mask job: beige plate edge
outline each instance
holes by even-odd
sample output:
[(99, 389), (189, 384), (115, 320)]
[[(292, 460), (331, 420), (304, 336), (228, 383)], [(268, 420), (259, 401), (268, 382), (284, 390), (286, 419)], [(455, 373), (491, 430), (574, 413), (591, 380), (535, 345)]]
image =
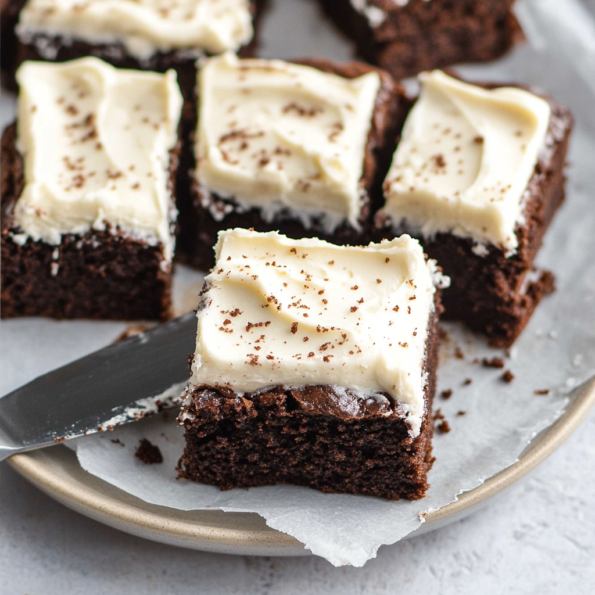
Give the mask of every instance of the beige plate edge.
[[(16, 455), (9, 460), (10, 466), (44, 492), (70, 508), (103, 523), (138, 536), (173, 545), (213, 552), (239, 554), (292, 556), (310, 554), (295, 538), (267, 527), (263, 519), (256, 514), (240, 513), (224, 513), (220, 511), (195, 511), (187, 512), (148, 504), (84, 472), (79, 466), (74, 454), (62, 448)], [(459, 496), (458, 500), (426, 515), (426, 522), (413, 535), (427, 532), (466, 516), (522, 477), (558, 448), (582, 422), (595, 403), (595, 379), (587, 383), (571, 401), (563, 415), (553, 424), (536, 437), (515, 463), (476, 488)]]

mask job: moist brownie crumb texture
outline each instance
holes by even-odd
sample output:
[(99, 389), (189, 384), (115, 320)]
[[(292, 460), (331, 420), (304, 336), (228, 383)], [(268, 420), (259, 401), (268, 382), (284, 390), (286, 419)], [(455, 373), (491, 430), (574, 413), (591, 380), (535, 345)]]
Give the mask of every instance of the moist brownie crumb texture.
[(178, 158), (178, 127), (182, 100), (173, 72), (162, 74), (117, 70), (93, 57), (64, 64), (26, 63), (19, 71), (18, 135), (15, 126), (6, 128), (2, 141), (2, 317), (37, 315), (59, 318), (166, 319), (171, 315), (171, 264), (174, 246), (173, 226), (175, 222), (174, 191)]
[(435, 389), (437, 322), (440, 306), (435, 284), (447, 284), (432, 262), (426, 263), (420, 245), (408, 236), (363, 248), (340, 247), (318, 240), (290, 240), (279, 234), (234, 230), (221, 233), (217, 247), (217, 264), (206, 280), (198, 312), (197, 346), (180, 421), (186, 429), (186, 450), (180, 462), (181, 477), (213, 484), (225, 489), (287, 482), (314, 487), (325, 491), (376, 495), (392, 499), (422, 497), (427, 487), (426, 473), (431, 463), (431, 405)]

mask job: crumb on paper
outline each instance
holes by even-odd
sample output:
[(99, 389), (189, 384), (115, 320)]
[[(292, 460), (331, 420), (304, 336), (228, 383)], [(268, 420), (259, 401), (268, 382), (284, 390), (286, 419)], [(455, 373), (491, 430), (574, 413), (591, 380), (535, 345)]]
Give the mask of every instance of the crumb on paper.
[(513, 381), (515, 377), (513, 373), (509, 370), (505, 370), (501, 377), (501, 379), (505, 382), (509, 383)]
[(457, 416), (462, 416), (466, 415), (467, 412), (463, 410), (459, 410), (457, 413)]
[(452, 389), (446, 389), (441, 392), (441, 398), (447, 400), (445, 399), (449, 399), (452, 395), (453, 393)]
[(538, 389), (534, 391), (535, 396), (536, 395), (546, 395), (550, 393), (550, 389)]
[(454, 354), (457, 359), (465, 359), (465, 356), (462, 350), (459, 346), (456, 346), (455, 349)]
[(135, 455), (136, 457), (146, 464), (157, 464), (163, 462), (163, 457), (161, 451), (158, 446), (153, 445), (150, 441), (146, 439), (142, 439), (139, 445), (136, 450)]
[(445, 420), (442, 420), (436, 427), (439, 433), (443, 434), (445, 433), (449, 433), (451, 430), (449, 423)]
[(445, 418), (439, 407), (434, 413), (433, 417), (435, 421), (444, 420)]
[(125, 447), (125, 444), (119, 439), (111, 439), (111, 441), (112, 443), (120, 445), (121, 447)]
[(470, 378), (464, 379), (463, 386), (467, 386), (471, 384), (472, 383), (472, 379)]
[(142, 323), (128, 326), (115, 340), (114, 343), (118, 343), (137, 335), (150, 329), (155, 325), (153, 324)]
[(498, 357), (495, 357), (490, 359), (486, 358), (482, 358), (482, 366), (488, 368), (493, 368), (502, 369), (505, 367), (505, 363), (503, 359)]

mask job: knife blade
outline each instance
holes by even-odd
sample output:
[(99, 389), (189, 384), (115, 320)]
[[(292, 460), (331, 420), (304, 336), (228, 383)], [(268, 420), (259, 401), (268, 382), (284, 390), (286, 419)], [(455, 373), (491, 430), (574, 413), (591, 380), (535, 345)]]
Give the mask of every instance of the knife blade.
[(167, 323), (158, 325), (121, 342), (109, 346), (37, 378), (31, 382), (0, 398), (0, 461), (14, 454), (47, 446), (106, 429), (108, 425), (118, 425), (134, 421), (145, 414), (157, 410), (156, 401), (171, 400), (177, 390), (181, 393), (183, 385), (189, 376), (187, 356), (194, 351), (196, 335), (196, 316), (191, 312)]

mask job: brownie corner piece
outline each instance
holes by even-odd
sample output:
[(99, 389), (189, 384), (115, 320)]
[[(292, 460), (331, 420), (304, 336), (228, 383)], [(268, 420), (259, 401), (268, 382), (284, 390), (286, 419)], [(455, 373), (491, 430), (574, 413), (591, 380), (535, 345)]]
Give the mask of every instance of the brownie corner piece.
[[(291, 240), (279, 234), (230, 230), (220, 236), (215, 269), (207, 278), (198, 313), (197, 346), (190, 380), (178, 420), (185, 430), (186, 447), (178, 465), (181, 478), (213, 485), (225, 490), (287, 483), (328, 492), (375, 496), (393, 500), (422, 498), (428, 489), (427, 474), (432, 464), (432, 403), (435, 391), (440, 303), (439, 276), (432, 264), (426, 264), (420, 244), (408, 237), (360, 248), (339, 247), (319, 240)], [(360, 332), (360, 325), (378, 329), (377, 322), (388, 331), (369, 343)], [(372, 371), (377, 364), (388, 366), (383, 380)], [(295, 285), (295, 274), (306, 281)], [(266, 278), (266, 288), (259, 284), (261, 276)]]
[[(451, 280), (451, 286), (444, 291), (445, 318), (464, 321), (471, 329), (484, 333), (495, 347), (509, 347), (519, 337), (541, 299), (555, 289), (552, 272), (535, 270), (534, 261), (550, 223), (565, 197), (565, 163), (573, 121), (569, 111), (551, 99), (515, 85), (490, 84), (474, 85), (437, 71), (421, 74), (422, 92), (407, 118), (402, 136), (384, 185), (386, 203), (376, 217), (378, 237), (389, 237), (406, 229), (422, 240), (427, 253), (439, 262)], [(464, 126), (465, 118), (450, 119), (442, 109), (448, 105), (450, 92), (459, 93), (458, 97), (470, 114), (495, 100), (500, 102), (480, 128)], [(506, 121), (505, 109), (516, 110), (514, 120)], [(483, 149), (487, 144), (497, 153), (490, 153)], [(411, 156), (414, 152), (421, 157), (415, 163)], [(481, 172), (493, 172), (481, 180)], [(509, 174), (498, 168), (508, 166)]]
[[(127, 74), (95, 59), (85, 59), (64, 64), (30, 63), (21, 71), (20, 114), (31, 114), (18, 124), (22, 134), (30, 133), (26, 139), (18, 139), (15, 123), (4, 130), (2, 142), (1, 314), (3, 318), (22, 316), (45, 316), (60, 319), (84, 318), (122, 320), (171, 318), (171, 267), (175, 218), (174, 191), (178, 160), (177, 121), (152, 125), (154, 114), (135, 93), (152, 92), (154, 97), (172, 96), (169, 114), (181, 106), (181, 98), (172, 80), (165, 75), (146, 73), (132, 74), (137, 87), (132, 96), (119, 97), (119, 109), (140, 120), (129, 129), (105, 129), (96, 106), (84, 102), (95, 96), (84, 87), (85, 73), (90, 68), (100, 81), (105, 74), (105, 100), (112, 98), (109, 81), (129, 82)], [(151, 126), (151, 136), (167, 126), (169, 131), (153, 146), (160, 163), (153, 170), (134, 150), (136, 135), (141, 134), (146, 142), (154, 142), (138, 128)], [(127, 146), (119, 157), (107, 153), (104, 144)], [(104, 169), (104, 158), (113, 159), (120, 166)], [(36, 84), (45, 84), (46, 95), (41, 101)], [(48, 126), (53, 127), (48, 137), (42, 132)], [(90, 201), (87, 192), (93, 192), (97, 202)], [(28, 177), (27, 171), (37, 171), (35, 178)], [(68, 90), (64, 77), (73, 85)], [(24, 144), (24, 155), (18, 148)]]
[[(372, 214), (380, 205), (382, 180), (389, 164), (397, 132), (402, 125), (408, 104), (404, 89), (387, 72), (360, 62), (339, 63), (319, 58), (285, 62), (277, 60), (240, 60), (228, 54), (207, 60), (200, 69), (196, 110), (190, 119), (194, 142), (182, 170), (179, 197), (180, 220), (179, 255), (185, 263), (208, 270), (213, 263), (212, 247), (215, 243), (218, 231), (239, 226), (265, 232), (277, 230), (293, 238), (318, 237), (339, 244), (367, 243)], [(214, 106), (214, 96), (219, 98), (220, 105)], [(257, 108), (253, 97), (261, 97)]]
[(415, 75), (421, 71), (444, 67), (462, 62), (482, 62), (495, 60), (511, 49), (524, 36), (512, 10), (513, 0), (431, 0), (410, 0), (398, 2), (391, 0), (320, 0), (323, 10), (342, 32), (354, 41), (360, 55), (390, 72), (399, 79)]

